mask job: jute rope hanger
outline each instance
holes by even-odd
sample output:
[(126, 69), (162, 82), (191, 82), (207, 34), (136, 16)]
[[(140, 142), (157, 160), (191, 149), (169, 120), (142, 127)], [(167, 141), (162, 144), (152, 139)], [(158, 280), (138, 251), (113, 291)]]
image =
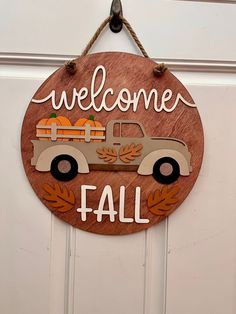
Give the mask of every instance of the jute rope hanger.
[[(124, 24), (126, 28), (138, 47), (145, 58), (149, 58), (149, 57), (146, 51), (138, 38), (138, 37), (129, 22), (124, 18), (122, 14), (122, 10), (120, 0), (119, 2), (120, 7), (118, 12), (118, 16), (114, 10), (113, 12), (114, 14), (109, 16), (103, 21), (94, 34), (82, 52), (81, 57), (86, 56), (93, 45), (107, 25), (107, 24), (111, 22), (114, 17)], [(163, 75), (167, 68), (163, 63), (161, 64), (157, 64), (153, 71), (155, 75), (159, 76)], [(66, 69), (69, 73), (74, 74), (76, 71), (76, 63), (72, 60), (65, 64)], [(114, 2), (113, 0), (112, 7), (114, 4), (115, 0)], [(111, 7), (111, 11), (112, 13), (112, 9)], [(110, 25), (110, 29), (111, 27), (111, 23)], [(122, 26), (120, 29), (121, 30)]]
[[(85, 56), (91, 48), (95, 42), (106, 26), (112, 19), (112, 16), (109, 16), (102, 22), (93, 36), (84, 49), (81, 55), (81, 56)], [(149, 58), (149, 57), (143, 46), (137, 36), (135, 32), (130, 24), (123, 16), (119, 16), (119, 17), (122, 22), (126, 27), (126, 28), (137, 45), (142, 53), (144, 57)]]

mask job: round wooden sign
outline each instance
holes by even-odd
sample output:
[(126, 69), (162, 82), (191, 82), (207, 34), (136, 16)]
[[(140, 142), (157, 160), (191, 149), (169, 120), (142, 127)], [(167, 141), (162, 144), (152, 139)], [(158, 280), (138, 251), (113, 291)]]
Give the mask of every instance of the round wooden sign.
[(24, 118), (21, 137), (22, 157), (27, 176), (36, 194), (49, 210), (61, 219), (75, 227), (88, 231), (101, 234), (126, 234), (136, 232), (147, 228), (162, 220), (176, 209), (190, 192), (197, 178), (201, 166), (203, 154), (203, 129), (196, 106), (188, 92), (172, 73), (167, 70), (159, 77), (154, 70), (157, 64), (146, 58), (126, 53), (108, 52), (88, 55), (75, 60), (77, 72), (70, 74), (64, 66), (58, 70), (45, 81), (32, 98)]

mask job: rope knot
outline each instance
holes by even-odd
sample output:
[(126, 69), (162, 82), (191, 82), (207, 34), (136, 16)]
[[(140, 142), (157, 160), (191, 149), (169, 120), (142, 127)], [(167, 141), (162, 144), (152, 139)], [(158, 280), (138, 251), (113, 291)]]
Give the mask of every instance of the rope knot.
[(72, 60), (68, 61), (65, 65), (66, 71), (70, 74), (75, 74), (75, 73), (77, 70), (75, 61)]
[(163, 75), (167, 69), (166, 65), (163, 63), (159, 64), (153, 69), (153, 71), (154, 75), (159, 77)]

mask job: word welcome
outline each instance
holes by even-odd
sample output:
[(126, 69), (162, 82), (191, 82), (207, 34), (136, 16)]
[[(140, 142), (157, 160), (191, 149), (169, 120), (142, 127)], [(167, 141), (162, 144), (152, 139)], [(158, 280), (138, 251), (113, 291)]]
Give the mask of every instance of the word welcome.
[[(144, 224), (149, 223), (149, 219), (145, 219), (140, 217), (141, 215), (140, 211), (141, 197), (141, 188), (136, 186), (135, 191), (134, 214), (134, 218), (130, 217), (125, 217), (125, 186), (120, 186), (119, 205), (119, 213), (115, 210), (112, 189), (110, 185), (106, 185), (103, 190), (98, 205), (98, 209), (95, 209), (87, 207), (87, 191), (91, 191), (96, 190), (97, 187), (92, 185), (81, 185), (81, 207), (77, 208), (77, 212), (81, 213), (81, 221), (87, 221), (87, 213), (93, 212), (97, 217), (97, 222), (102, 222), (104, 216), (109, 216), (110, 222), (115, 222), (115, 218), (117, 214), (120, 222), (125, 223), (130, 223), (135, 222), (139, 224)], [(108, 208), (104, 208), (106, 200), (108, 204)]]
[[(88, 88), (83, 87), (78, 90), (73, 87), (72, 94), (72, 99), (70, 104), (68, 101), (67, 93), (64, 89), (61, 93), (58, 103), (56, 101), (57, 95), (55, 90), (52, 90), (49, 95), (42, 99), (32, 99), (32, 102), (39, 104), (44, 103), (50, 100), (54, 110), (59, 110), (64, 105), (67, 110), (72, 110), (76, 104), (77, 104), (80, 109), (86, 111), (92, 109), (97, 112), (104, 110), (109, 112), (118, 107), (120, 111), (125, 112), (131, 109), (135, 112), (137, 111), (141, 97), (143, 97), (144, 107), (147, 111), (152, 103), (155, 111), (159, 112), (163, 111), (170, 112), (174, 111), (180, 101), (190, 107), (196, 107), (196, 105), (188, 102), (184, 98), (179, 92), (174, 99), (173, 98), (173, 93), (171, 89), (165, 89), (162, 95), (158, 95), (158, 90), (154, 88), (150, 90), (149, 94), (142, 88), (132, 94), (127, 88), (122, 88), (119, 92), (117, 97), (113, 103), (109, 107), (106, 102), (108, 95), (113, 96), (114, 92), (113, 88), (109, 88), (103, 91), (106, 80), (106, 70), (104, 66), (98, 65), (94, 71), (91, 81), (90, 94)], [(102, 92), (102, 99), (100, 103), (96, 103), (96, 99), (100, 94)], [(97, 89), (94, 88), (98, 85)]]

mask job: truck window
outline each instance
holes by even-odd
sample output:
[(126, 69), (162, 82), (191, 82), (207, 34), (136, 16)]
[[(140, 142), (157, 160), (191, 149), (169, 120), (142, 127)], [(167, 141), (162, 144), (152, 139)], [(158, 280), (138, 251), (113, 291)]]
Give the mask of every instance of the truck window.
[(142, 130), (139, 124), (131, 123), (122, 123), (121, 126), (121, 137), (131, 137), (129, 138), (136, 137), (143, 137), (144, 135)]
[(120, 127), (120, 123), (115, 123), (113, 127), (113, 137), (120, 137), (121, 135)]

